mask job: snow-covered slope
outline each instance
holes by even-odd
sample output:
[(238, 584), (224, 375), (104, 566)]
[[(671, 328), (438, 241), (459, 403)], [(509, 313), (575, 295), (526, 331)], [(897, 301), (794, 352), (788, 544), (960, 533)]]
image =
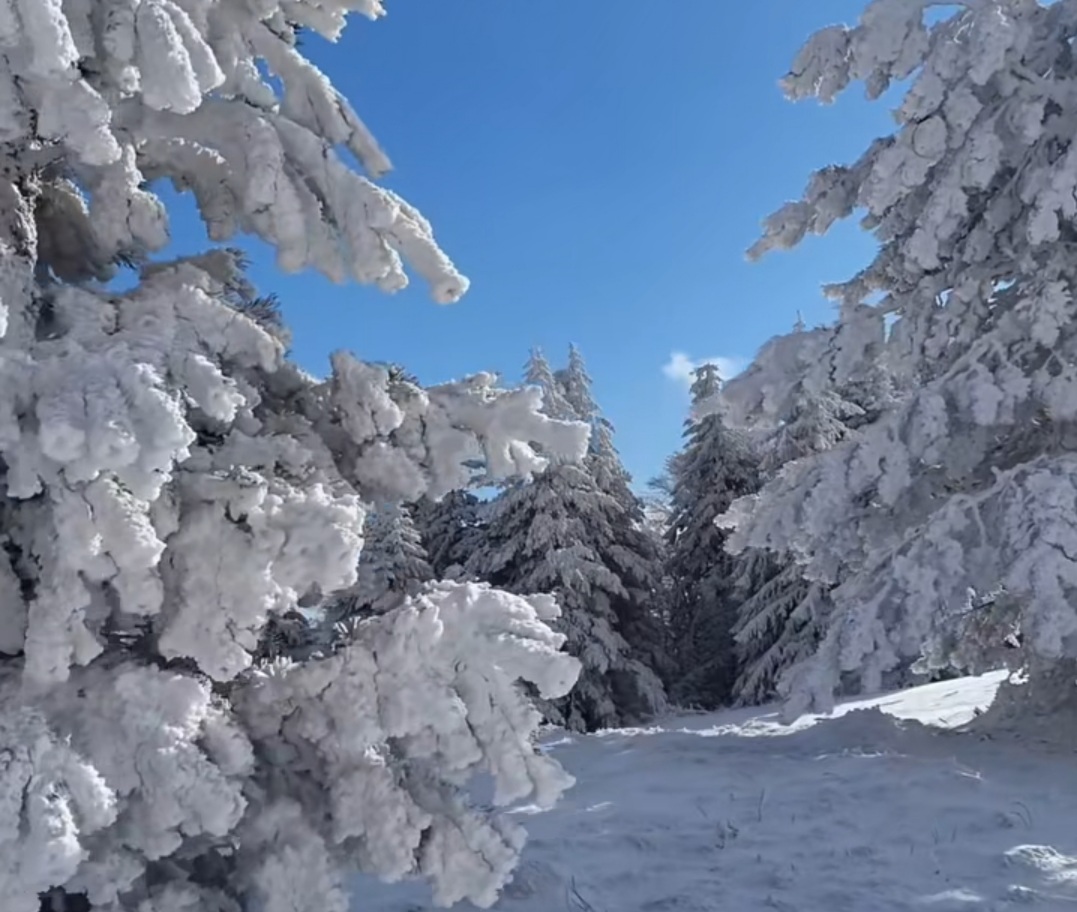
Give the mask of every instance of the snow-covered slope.
[[(842, 706), (829, 718), (807, 717), (787, 728), (765, 709), (671, 719), (659, 726), (578, 737), (551, 736), (546, 745), (579, 781), (552, 812), (517, 807), (531, 835), (521, 869), (496, 908), (514, 912), (782, 912), (889, 912), (899, 910), (1008, 910), (1031, 904), (1038, 910), (1077, 910), (1077, 772), (1072, 754), (945, 730), (963, 725), (989, 703), (1002, 677), (998, 674), (927, 686)], [(420, 885), (386, 886), (363, 881), (355, 886), (354, 912), (418, 912), (431, 907)]]

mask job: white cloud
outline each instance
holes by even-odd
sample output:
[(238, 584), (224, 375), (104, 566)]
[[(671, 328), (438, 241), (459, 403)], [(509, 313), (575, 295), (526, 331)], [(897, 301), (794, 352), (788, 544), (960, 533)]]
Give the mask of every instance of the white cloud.
[(712, 363), (716, 365), (722, 378), (727, 380), (739, 373), (746, 365), (744, 359), (733, 357), (718, 356), (694, 359), (682, 351), (675, 351), (670, 354), (669, 360), (663, 365), (662, 370), (667, 378), (689, 389), (694, 379), (693, 372), (700, 366), (707, 363)]

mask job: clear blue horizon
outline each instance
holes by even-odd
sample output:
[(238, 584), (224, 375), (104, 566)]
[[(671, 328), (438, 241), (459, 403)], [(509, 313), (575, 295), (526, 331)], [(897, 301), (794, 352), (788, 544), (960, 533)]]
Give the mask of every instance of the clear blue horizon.
[[(751, 265), (743, 258), (764, 216), (801, 191), (814, 167), (853, 159), (892, 122), (886, 104), (868, 104), (857, 87), (831, 107), (786, 102), (777, 84), (810, 32), (836, 21), (854, 22), (866, 0), (755, 0), (751, 4), (688, 0), (662, 6), (639, 0), (533, 6), (499, 0), (390, 0), (387, 17), (373, 24), (354, 16), (338, 45), (307, 37), (303, 48), (352, 102), (396, 166), (385, 182), (429, 217), (441, 245), (473, 283), (459, 304), (439, 308), (420, 281), (394, 297), (360, 286), (335, 286), (315, 274), (283, 275), (264, 245), (242, 241), (253, 253), (252, 275), (262, 291), (278, 293), (294, 336), (293, 355), (307, 369), (321, 374), (331, 351), (346, 347), (365, 359), (400, 362), (427, 384), (489, 369), (515, 384), (531, 347), (540, 347), (557, 366), (573, 342), (587, 359), (596, 397), (617, 430), (616, 441), (627, 467), (641, 486), (678, 446), (687, 404), (686, 371), (694, 361), (717, 358), (745, 364), (768, 337), (791, 330), (798, 309), (810, 325), (832, 320), (831, 305), (820, 295), (821, 284), (850, 276), (866, 261), (875, 243), (853, 222), (796, 250)], [(172, 216), (175, 247), (187, 251), (205, 246), (204, 232), (189, 206)]]

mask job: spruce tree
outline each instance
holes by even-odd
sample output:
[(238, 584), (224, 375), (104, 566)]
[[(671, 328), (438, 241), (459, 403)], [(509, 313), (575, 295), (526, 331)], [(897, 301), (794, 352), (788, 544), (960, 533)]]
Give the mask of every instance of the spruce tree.
[(543, 412), (554, 419), (582, 420), (590, 424), (590, 416), (578, 419), (578, 412), (566, 398), (564, 387), (556, 378), (553, 370), (540, 348), (532, 349), (524, 366), (524, 382), (528, 385), (536, 388), (541, 391), (543, 398)]
[(769, 557), (765, 552), (752, 552), (748, 559), (751, 583), (745, 587), (751, 593), (738, 605), (735, 633), (738, 675), (733, 687), (734, 702), (738, 705), (758, 705), (779, 698), (779, 684), (784, 673), (813, 654), (822, 636), (830, 607), (829, 594), (830, 586), (805, 579), (802, 569), (792, 560)]
[[(975, 670), (993, 666), (1002, 650), (987, 648), (987, 636), (958, 637), (978, 612), (992, 613), (999, 644), (1018, 628), (1020, 648), (1008, 651), (1029, 676), (1025, 692), (1039, 708), (1077, 702), (1072, 682), (1077, 664), (1077, 615), (1072, 594), (1077, 583), (1077, 474), (1073, 443), (1077, 427), (1077, 322), (1074, 317), (1077, 150), (1069, 125), (1075, 113), (1077, 15), (1072, 1), (996, 0), (956, 4), (874, 0), (854, 25), (827, 27), (808, 40), (783, 83), (790, 98), (829, 101), (858, 81), (876, 98), (892, 86), (902, 86), (893, 132), (872, 142), (852, 164), (828, 166), (811, 176), (804, 195), (769, 217), (753, 255), (791, 247), (857, 213), (879, 241), (878, 252), (859, 274), (827, 291), (839, 304), (837, 324), (819, 365), (838, 386), (866, 381), (881, 364), (897, 379), (898, 396), (859, 428), (855, 439), (795, 465), (772, 480), (758, 498), (735, 506), (725, 521), (737, 528), (731, 546), (794, 552), (811, 579), (837, 584), (824, 638), (810, 665), (800, 668), (790, 692), (799, 708), (827, 708), (844, 674), (854, 670), (872, 690), (903, 664), (925, 654), (925, 669)], [(968, 595), (969, 590), (1007, 593), (989, 605)]]
[(0, 742), (0, 891), (4, 912), (168, 910), (345, 912), (355, 869), (389, 880), (427, 876), (438, 902), (490, 905), (511, 873), (523, 839), (516, 823), (470, 801), (466, 781), (478, 772), (494, 777), (496, 806), (530, 797), (548, 807), (572, 780), (530, 742), (540, 719), (516, 686), (521, 680), (551, 698), (568, 692), (579, 664), (562, 652), (551, 598), (525, 598), (474, 584), (432, 583), (396, 609), (363, 621), (327, 654), (296, 654), (287, 641), (263, 649), (271, 617), (287, 622), (354, 582), (365, 512), (374, 501), (414, 499), (541, 472), (550, 459), (583, 459), (587, 428), (542, 416), (535, 390), (499, 390), (488, 373), (428, 388), (339, 351), (319, 378), (291, 364), (276, 306), (252, 294), (232, 249), (168, 258), (168, 205), (160, 181), (192, 194), (212, 244), (255, 234), (275, 249), (280, 267), (397, 290), (418, 273), (442, 304), (458, 299), (468, 283), (435, 242), (430, 225), (410, 204), (376, 182), (390, 164), (352, 107), (296, 45), (297, 25), (334, 40), (351, 10), (382, 13), (378, 0), (2, 0), (0, 8)]
[(692, 416), (686, 424), (684, 449), (671, 461), (672, 480), (671, 513), (668, 530), (669, 568), (673, 588), (670, 617), (673, 658), (680, 673), (672, 695), (679, 703), (712, 709), (729, 701), (736, 674), (736, 660), (733, 636), (738, 602), (738, 560), (724, 551), (728, 533), (714, 523), (736, 499), (756, 492), (762, 480), (758, 454), (748, 434), (726, 423), (719, 395), (721, 382), (716, 365), (706, 364), (696, 369), (692, 392)]
[(439, 500), (424, 497), (413, 506), (412, 514), (431, 568), (437, 579), (459, 579), (464, 573), (464, 569), (472, 554), (482, 545), (487, 504), (469, 491), (454, 491)]
[(363, 531), (364, 541), (358, 564), (356, 582), (348, 589), (335, 595), (332, 604), (326, 607), (326, 619), (331, 623), (341, 623), (384, 613), (400, 606), (410, 597), (415, 596), (435, 577), (419, 534), (408, 508), (399, 502), (379, 504), (367, 515)]
[[(814, 653), (826, 624), (830, 585), (809, 581), (792, 557), (752, 549), (740, 557), (738, 588), (742, 595), (735, 628), (738, 676), (733, 689), (735, 703), (751, 705), (766, 702), (779, 696), (778, 685), (783, 673)], [(851, 434), (848, 422), (858, 420), (864, 410), (828, 390), (813, 393), (802, 379), (790, 391), (787, 414), (760, 444), (761, 468), (765, 477), (772, 477), (787, 464), (825, 451), (845, 440)]]
[(664, 583), (664, 544), (647, 521), (644, 500), (631, 488), (632, 478), (624, 466), (613, 440), (614, 426), (603, 414), (592, 393), (592, 380), (580, 350), (570, 344), (566, 368), (554, 372), (561, 399), (572, 409), (568, 417), (587, 422), (591, 428), (589, 450), (584, 464), (598, 488), (617, 502), (621, 510), (609, 518), (609, 543), (603, 549), (604, 558), (621, 580), (628, 597), (616, 603), (621, 631), (637, 656), (664, 677), (672, 673), (665, 625), (668, 591)]
[(570, 410), (566, 417), (586, 422), (591, 426), (591, 436), (586, 464), (600, 487), (617, 498), (633, 517), (639, 516), (642, 507), (641, 500), (631, 489), (631, 477), (625, 468), (613, 442), (614, 426), (602, 413), (592, 394), (592, 380), (582, 355), (576, 345), (570, 345), (566, 367), (556, 372), (555, 377), (560, 396)]
[[(496, 586), (521, 594), (550, 593), (556, 597), (562, 613), (557, 628), (567, 636), (566, 648), (583, 666), (577, 686), (565, 699), (545, 706), (550, 720), (574, 729), (587, 730), (640, 722), (666, 706), (661, 680), (647, 662), (653, 655), (633, 647), (626, 636), (641, 635), (647, 624), (644, 613), (659, 582), (652, 556), (624, 546), (625, 540), (637, 544), (631, 533), (633, 518), (616, 497), (601, 488), (586, 465), (561, 464), (554, 466), (532, 481), (508, 486), (492, 505), (482, 549), (474, 554), (467, 567), (469, 573)], [(544, 402), (557, 411), (572, 408), (544, 358), (536, 350), (527, 364), (527, 377), (543, 386)]]

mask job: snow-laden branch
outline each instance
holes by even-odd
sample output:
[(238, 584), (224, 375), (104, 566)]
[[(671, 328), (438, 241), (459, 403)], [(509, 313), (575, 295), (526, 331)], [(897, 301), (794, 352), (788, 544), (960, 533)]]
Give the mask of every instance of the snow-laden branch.
[[(219, 285), (191, 261), (151, 269), (139, 289), (115, 298), (75, 288), (57, 291), (51, 308), (57, 336), (34, 344), (32, 356), (11, 362), (12, 382), (5, 387), (15, 415), (35, 416), (10, 422), (4, 448), (9, 496), (32, 498), (47, 490), (53, 509), (41, 513), (40, 530), (19, 545), (51, 569), (30, 611), (26, 636), (28, 672), (40, 681), (62, 679), (70, 663), (89, 661), (100, 652), (99, 637), (85, 627), (94, 584), (105, 584), (117, 594), (119, 611), (137, 616), (163, 615), (159, 646), (166, 657), (191, 656), (213, 678), (228, 679), (247, 666), (267, 613), (287, 611), (313, 586), (325, 592), (351, 584), (361, 541), (361, 498), (415, 499), (469, 485), (540, 471), (547, 461), (536, 450), (570, 459), (583, 456), (587, 426), (554, 422), (538, 413), (539, 397), (533, 390), (500, 391), (489, 374), (427, 390), (391, 381), (387, 371), (339, 354), (327, 385), (283, 368), (281, 345), (273, 335), (217, 297)], [(254, 379), (279, 373), (306, 417), (267, 414)], [(309, 452), (282, 432), (281, 421), (304, 434)], [(274, 474), (280, 464), (294, 466), (292, 481)], [(218, 444), (199, 444), (199, 435), (211, 429)]]
[(375, 0), (341, 3), (322, 0), (269, 0), (257, 3), (198, 0), (5, 0), (0, 36), (6, 47), (24, 46), (26, 53), (5, 55), (0, 71), (0, 109), (5, 113), (4, 141), (21, 150), (17, 166), (26, 169), (44, 146), (88, 192), (97, 266), (103, 270), (116, 252), (159, 249), (168, 243), (164, 209), (145, 183), (158, 177), (193, 191), (212, 239), (222, 241), (241, 231), (255, 233), (278, 248), (278, 263), (287, 270), (315, 267), (334, 280), (355, 279), (391, 291), (406, 286), (405, 260), (428, 281), (437, 302), (456, 301), (469, 284), (437, 246), (430, 226), (412, 206), (346, 167), (337, 150), (348, 150), (374, 180), (389, 170), (390, 162), (350, 105), (295, 45), (295, 27), (308, 27), (334, 40), (350, 11), (376, 18), (383, 10)]
[[(565, 695), (575, 682), (580, 663), (558, 650), (564, 639), (546, 626), (559, 612), (548, 596), (522, 598), (474, 584), (438, 583), (397, 610), (357, 625), (351, 641), (326, 660), (268, 668), (244, 694), (240, 713), (257, 744), (271, 745), (282, 763), (292, 751), (326, 758), (316, 776), (331, 798), (324, 831), (311, 844), (337, 864), (317, 863), (340, 876), (339, 862), (349, 855), (357, 857), (365, 870), (391, 880), (417, 873), (432, 879), (438, 903), (448, 905), (466, 898), (483, 907), (491, 905), (510, 873), (522, 843), (522, 832), (506, 821), (488, 822), (457, 795), (455, 785), (480, 768), (492, 774), (497, 807), (528, 797), (546, 807), (573, 781), (556, 763), (534, 751), (530, 741), (541, 719), (517, 689), (517, 681), (529, 682), (548, 700)], [(281, 852), (273, 863), (282, 866), (272, 883), (298, 877), (308, 901), (313, 903), (305, 851)], [(262, 815), (280, 815), (285, 792), (249, 823), (257, 830), (265, 826)], [(267, 908), (292, 911), (266, 891)], [(331, 895), (340, 885), (330, 878), (318, 888)], [(294, 773), (282, 766), (282, 788)]]
[[(33, 828), (10, 833), (7, 897), (22, 904), (52, 885), (89, 893), (98, 909), (127, 908), (135, 896), (179, 904), (226, 902), (209, 887), (145, 882), (146, 864), (169, 857), (184, 871), (182, 855), (239, 839), (247, 893), (254, 896), (294, 863), (293, 889), (325, 890), (326, 909), (344, 902), (338, 887), (353, 860), (388, 877), (414, 872), (437, 879), (441, 896), (491, 902), (514, 866), (522, 833), (465, 806), (453, 789), (480, 762), (496, 776), (500, 801), (528, 794), (549, 802), (570, 782), (555, 764), (535, 754), (529, 740), (539, 717), (514, 687), (520, 677), (550, 696), (561, 696), (575, 681), (576, 663), (557, 651), (563, 639), (547, 627), (557, 607), (475, 587), (439, 587), (361, 631), (355, 644), (329, 658), (298, 665), (281, 680), (302, 683), (312, 713), (336, 713), (335, 731), (366, 732), (361, 747), (306, 735), (303, 750), (323, 751), (324, 795), (296, 801), (271, 791), (275, 776), (254, 761), (249, 726), (268, 738), (253, 716), (236, 721), (209, 682), (240, 703), (266, 618), (295, 610), (304, 599), (342, 589), (354, 582), (367, 500), (437, 495), (460, 485), (540, 471), (548, 458), (579, 459), (587, 446), (587, 426), (545, 419), (534, 391), (498, 391), (490, 374), (426, 390), (341, 354), (328, 381), (320, 381), (286, 364), (280, 340), (232, 298), (241, 285), (232, 253), (222, 252), (148, 267), (136, 289), (119, 295), (77, 286), (53, 286), (15, 311), (18, 325), (0, 341), (0, 454), (4, 548), (0, 553), (0, 651), (16, 658), (0, 682), (0, 722), (32, 717), (63, 762), (85, 768), (117, 811), (94, 830), (78, 810), (20, 808), (22, 773), (0, 771), (0, 795), (8, 786), (18, 815), (44, 814), (42, 843)], [(406, 828), (394, 815), (374, 824), (380, 837), (359, 849), (356, 810), (384, 784), (415, 806)], [(385, 867), (387, 846), (407, 843), (416, 857)], [(268, 793), (248, 812), (248, 783), (266, 776)], [(335, 829), (322, 830), (321, 801), (334, 808)], [(296, 854), (273, 832), (299, 814), (289, 832)], [(300, 717), (290, 714), (281, 736), (289, 738)], [(393, 752), (405, 746), (410, 761), (399, 767)], [(34, 768), (24, 774), (36, 783), (49, 771)], [(402, 769), (421, 778), (401, 786)]]
[[(535, 390), (499, 391), (488, 374), (426, 390), (390, 371), (339, 354), (328, 379), (317, 380), (286, 361), (284, 329), (272, 301), (255, 296), (235, 250), (148, 263), (145, 254), (168, 245), (167, 215), (150, 182), (161, 178), (193, 191), (213, 239), (254, 231), (277, 248), (281, 265), (400, 289), (407, 261), (446, 303), (467, 288), (417, 211), (372, 181), (389, 163), (356, 113), (296, 48), (297, 26), (336, 38), (349, 12), (382, 13), (375, 0), (0, 0), (0, 577), (0, 889), (5, 909), (38, 912), (42, 897), (86, 896), (95, 912), (236, 912), (260, 901), (263, 912), (346, 912), (344, 880), (357, 866), (389, 878), (415, 873), (435, 880), (439, 897), (491, 903), (518, 858), (522, 830), (465, 801), (467, 779), (483, 768), (498, 781), (498, 800), (554, 801), (571, 780), (531, 746), (538, 719), (518, 681), (556, 698), (571, 687), (579, 670), (550, 628), (556, 606), (474, 587), (434, 588), (358, 630), (343, 648), (280, 669), (252, 668), (271, 618), (290, 620), (353, 583), (371, 501), (435, 498), (457, 488), (529, 475), (586, 453), (588, 426), (543, 417)], [(142, 267), (129, 291), (107, 283), (118, 263)], [(369, 178), (344, 166), (344, 150), (356, 157)]]
[[(736, 503), (721, 523), (736, 529), (729, 542), (735, 550), (760, 548), (793, 555), (809, 578), (832, 586), (833, 609), (817, 659), (788, 678), (786, 689), (801, 709), (825, 699), (845, 671), (870, 688), (928, 648), (932, 663), (978, 664), (974, 648), (954, 647), (954, 619), (970, 591), (1006, 590), (1025, 658), (1051, 663), (1077, 654), (1077, 616), (1066, 596), (1074, 581), (1073, 528), (1066, 511), (1074, 495), (1065, 478), (1077, 415), (1072, 249), (1077, 217), (1077, 152), (1070, 127), (1077, 101), (1071, 46), (1077, 32), (1075, 4), (998, 0), (953, 4), (929, 17), (921, 0), (874, 0), (853, 29), (826, 29), (807, 43), (785, 84), (791, 96), (830, 98), (854, 81), (864, 81), (871, 96), (907, 80), (894, 134), (877, 139), (852, 166), (825, 168), (812, 177), (805, 195), (772, 215), (752, 255), (791, 246), (859, 210), (880, 243), (875, 259), (852, 280), (826, 289), (842, 308), (820, 351), (800, 334), (767, 346), (758, 364), (730, 387), (734, 406), (775, 417), (797, 382), (824, 392), (866, 387), (884, 376), (893, 393), (859, 419), (858, 432), (831, 452), (787, 466), (756, 498)], [(778, 351), (810, 353), (795, 369), (775, 358)]]
[[(486, 373), (425, 389), (393, 378), (385, 367), (361, 363), (345, 352), (333, 355), (333, 374), (328, 384), (329, 396), (324, 406), (320, 395), (306, 397), (316, 410), (311, 414), (323, 434), (337, 443), (342, 469), (372, 499), (413, 501), (425, 494), (436, 499), (452, 490), (519, 477), (527, 477), (546, 468), (550, 457), (577, 461), (585, 454), (590, 429), (581, 422), (554, 421), (539, 411), (543, 394), (533, 387), (507, 391), (496, 388), (494, 375)], [(338, 428), (346, 433), (342, 440)]]

